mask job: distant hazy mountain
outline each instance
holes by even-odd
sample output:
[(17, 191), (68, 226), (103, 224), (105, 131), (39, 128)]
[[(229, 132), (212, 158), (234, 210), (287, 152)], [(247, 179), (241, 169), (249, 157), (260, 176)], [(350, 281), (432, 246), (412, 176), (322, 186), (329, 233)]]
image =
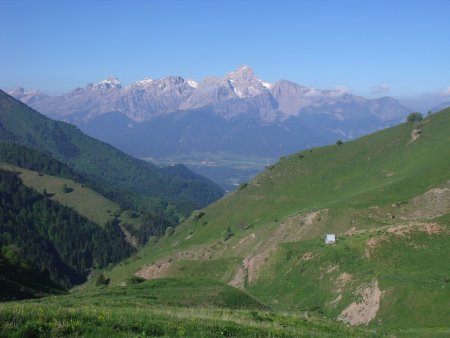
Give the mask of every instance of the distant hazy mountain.
[(18, 87), (8, 91), (8, 94), (12, 96), (26, 104), (29, 105), (42, 100), (48, 98), (49, 96), (37, 90), (27, 91), (22, 87)]
[[(303, 148), (325, 144), (339, 139), (349, 139), (403, 122), (410, 110), (394, 99), (387, 97), (370, 100), (350, 94), (345, 89), (324, 90), (306, 87), (284, 80), (271, 84), (258, 79), (248, 66), (243, 66), (221, 78), (207, 78), (199, 83), (179, 77), (169, 77), (157, 80), (145, 79), (123, 87), (117, 78), (112, 78), (77, 89), (60, 96), (37, 98), (29, 102), (32, 107), (51, 117), (73, 123), (92, 136), (111, 143), (121, 149), (138, 156), (155, 156), (176, 154), (193, 151), (220, 151), (277, 156)], [(11, 95), (23, 101), (20, 91), (10, 91)]]
[(446, 101), (448, 102), (444, 102), (439, 104), (435, 106), (430, 110), (433, 112), (437, 112), (449, 107), (450, 107), (450, 101)]

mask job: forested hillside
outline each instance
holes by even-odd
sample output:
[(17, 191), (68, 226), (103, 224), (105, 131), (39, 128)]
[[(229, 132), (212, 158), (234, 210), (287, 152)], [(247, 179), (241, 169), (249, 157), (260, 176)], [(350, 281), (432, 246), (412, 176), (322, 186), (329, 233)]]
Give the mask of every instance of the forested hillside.
[(118, 190), (131, 192), (149, 197), (160, 198), (174, 204), (181, 213), (185, 215), (189, 214), (192, 210), (204, 207), (222, 196), (223, 192), (218, 186), (202, 176), (190, 173), (188, 175), (179, 173), (179, 171), (190, 172), (187, 168), (183, 167), (174, 174), (170, 170), (160, 168), (144, 161), (133, 158), (102, 142), (96, 140), (83, 134), (79, 129), (67, 123), (57, 122), (47, 118), (0, 90), (0, 140), (21, 144), (50, 154), (56, 159), (62, 162), (91, 181), (101, 183), (107, 186), (112, 186)]
[(3, 252), (14, 251), (35, 270), (47, 273), (53, 281), (67, 287), (85, 280), (89, 269), (96, 267), (106, 267), (109, 263), (113, 264), (130, 255), (133, 249), (125, 240), (122, 232), (119, 227), (117, 220), (113, 220), (101, 227), (81, 216), (71, 209), (54, 202), (42, 195), (24, 186), (16, 175), (10, 172), (0, 171), (0, 246)]

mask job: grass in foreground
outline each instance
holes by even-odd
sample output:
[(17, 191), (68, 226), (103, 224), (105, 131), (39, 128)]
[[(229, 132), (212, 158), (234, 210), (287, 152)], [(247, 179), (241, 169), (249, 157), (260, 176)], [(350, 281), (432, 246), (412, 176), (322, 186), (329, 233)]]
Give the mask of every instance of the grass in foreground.
[(91, 337), (150, 337), (155, 336), (178, 337), (299, 337), (359, 337), (380, 336), (375, 331), (371, 331), (361, 328), (352, 328), (336, 323), (321, 319), (289, 314), (278, 314), (261, 310), (241, 310), (223, 309), (215, 307), (179, 307), (147, 305), (136, 306), (128, 300), (120, 306), (110, 307), (94, 302), (90, 305), (78, 305), (71, 302), (64, 306), (61, 301), (55, 299), (67, 299), (71, 297), (51, 297), (40, 302), (34, 301), (1, 304), (0, 309), (0, 336), (17, 337), (72, 337), (76, 336)]
[(250, 337), (274, 336), (279, 337), (307, 336), (314, 337), (364, 337), (372, 335), (376, 332), (358, 328), (350, 328), (342, 324), (300, 314), (275, 314), (256, 299), (242, 291), (216, 281), (200, 279), (161, 279), (144, 282), (134, 279), (135, 284), (122, 287), (101, 287), (64, 296), (57, 296), (20, 302), (5, 303), (0, 305), (0, 336), (17, 337), (58, 337), (62, 336), (105, 337), (141, 337), (154, 336), (185, 337), (218, 337), (222, 336), (235, 337), (241, 336)]

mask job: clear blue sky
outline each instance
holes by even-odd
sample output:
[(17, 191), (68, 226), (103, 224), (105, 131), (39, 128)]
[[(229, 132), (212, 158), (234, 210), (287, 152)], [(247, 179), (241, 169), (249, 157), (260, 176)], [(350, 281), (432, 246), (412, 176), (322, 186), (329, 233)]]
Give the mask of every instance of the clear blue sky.
[(379, 95), (406, 96), (441, 92), (450, 86), (450, 25), (448, 21), (450, 0), (396, 1), (347, 0), (309, 1), (192, 0), (126, 1), (0, 0), (0, 29), (2, 33), (0, 56), (0, 88), (23, 86), (28, 89), (37, 88), (51, 92), (63, 92), (111, 76), (117, 76), (125, 84), (147, 77), (158, 78), (170, 75), (178, 75), (199, 80), (208, 76), (221, 76), (244, 63), (252, 67), (259, 78), (272, 82), (282, 78), (291, 80), (304, 85), (328, 88), (340, 85), (349, 87), (355, 94), (369, 95), (378, 87)]

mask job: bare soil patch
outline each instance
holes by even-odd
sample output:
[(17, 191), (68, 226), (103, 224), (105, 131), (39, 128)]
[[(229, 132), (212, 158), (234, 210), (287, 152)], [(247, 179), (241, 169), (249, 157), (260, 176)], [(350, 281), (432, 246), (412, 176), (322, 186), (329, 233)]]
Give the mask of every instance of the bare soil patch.
[(418, 139), (422, 132), (422, 130), (420, 129), (413, 129), (411, 133), (411, 137), (409, 142), (406, 144), (410, 144)]
[(378, 285), (378, 281), (375, 280), (371, 285), (365, 287), (358, 291), (358, 295), (362, 297), (362, 301), (357, 303), (358, 302), (353, 302), (346, 308), (340, 314), (337, 319), (351, 325), (366, 325), (373, 320), (376, 316), (379, 309), (382, 293)]
[(160, 263), (147, 266), (138, 271), (135, 275), (146, 279), (153, 279), (162, 278), (166, 276), (166, 272), (170, 269), (171, 263), (167, 262), (163, 263)]
[(335, 264), (337, 265), (330, 265), (327, 267), (325, 272), (328, 274), (339, 270), (339, 265)]
[(301, 260), (306, 261), (308, 261), (314, 258), (316, 256), (311, 252), (306, 252), (301, 256)]
[(384, 234), (376, 237), (373, 237), (366, 241), (365, 250), (365, 257), (370, 258), (372, 252), (379, 246), (381, 242), (389, 240), (389, 235), (402, 238), (406, 237), (414, 232), (424, 232), (429, 235), (432, 235), (446, 232), (447, 230), (443, 227), (436, 223), (410, 223), (408, 224), (404, 224), (392, 226), (383, 227), (383, 230), (385, 230)]
[(131, 235), (129, 231), (126, 230), (124, 226), (120, 224), (119, 226), (125, 237), (125, 241), (129, 244), (135, 248), (139, 247), (138, 246), (138, 242), (137, 238)]
[(392, 234), (399, 237), (404, 237), (409, 234), (415, 231), (419, 231), (424, 232), (430, 235), (444, 232), (445, 230), (444, 228), (436, 223), (413, 223), (411, 224), (394, 226), (387, 229), (386, 233)]
[(338, 288), (341, 288), (345, 286), (348, 282), (352, 280), (352, 275), (348, 273), (344, 272), (340, 274), (336, 280), (336, 284)]
[(366, 241), (365, 252), (365, 257), (370, 258), (371, 254), (382, 241), (386, 240), (386, 237), (382, 236), (378, 237), (373, 237)]

